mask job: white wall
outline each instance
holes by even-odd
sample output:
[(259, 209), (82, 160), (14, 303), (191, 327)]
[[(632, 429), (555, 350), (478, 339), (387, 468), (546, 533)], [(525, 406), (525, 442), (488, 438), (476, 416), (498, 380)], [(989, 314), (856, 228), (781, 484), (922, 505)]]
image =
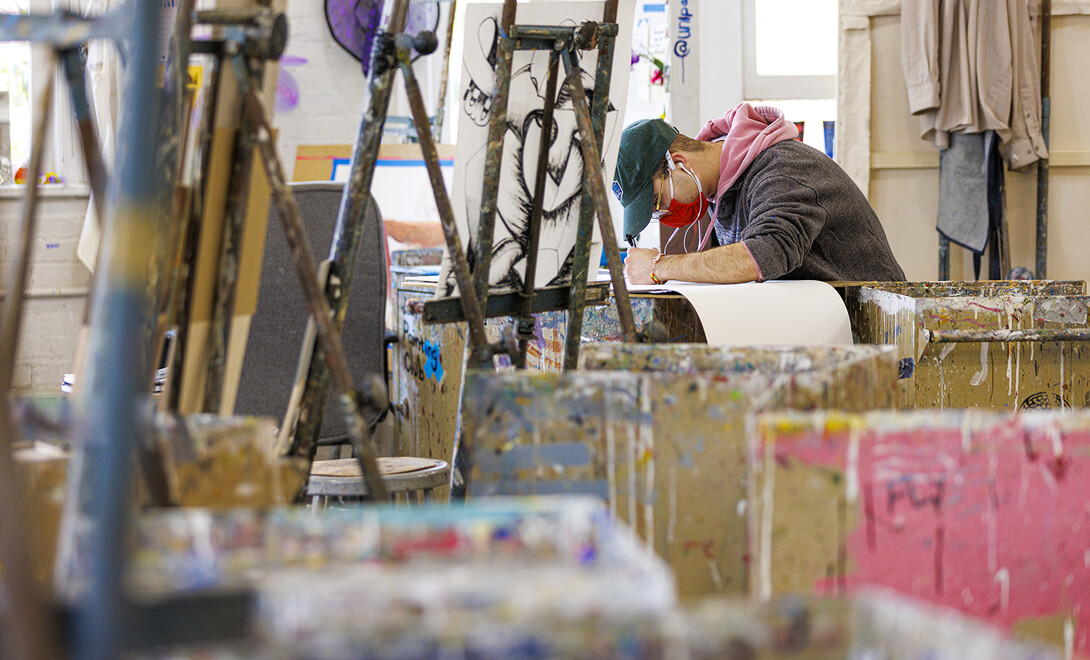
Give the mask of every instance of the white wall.
[[(908, 113), (907, 95), (900, 63), (900, 3), (884, 0), (883, 14), (867, 18), (866, 39), (855, 40), (861, 52), (841, 52), (842, 72), (845, 58), (861, 57), (869, 60), (869, 71), (862, 71), (870, 87), (867, 129), (854, 148), (869, 161), (863, 168), (862, 185), (869, 188), (869, 198), (883, 224), (896, 255), (910, 280), (925, 280), (937, 278), (937, 256), (938, 152), (931, 144), (920, 139), (917, 120)], [(1052, 120), (1049, 206), (1048, 279), (1090, 280), (1090, 261), (1086, 257), (1086, 247), (1090, 242), (1090, 225), (1084, 217), (1090, 202), (1090, 135), (1085, 120), (1090, 102), (1090, 81), (1086, 78), (1084, 64), (1090, 53), (1090, 2), (1079, 0), (1055, 6), (1052, 24), (1052, 59), (1051, 72)], [(1036, 169), (1006, 173), (1007, 212), (1013, 265), (1034, 268), (1035, 235)], [(973, 279), (971, 252), (951, 246), (951, 279)], [(842, 13), (848, 4), (863, 6), (861, 0), (842, 0)], [(842, 79), (840, 101), (843, 106), (845, 86), (855, 87)]]
[(700, 128), (707, 119), (719, 116), (743, 100), (742, 33), (743, 35), (741, 0), (699, 0), (698, 8), (703, 15), (699, 53), (701, 61), (700, 70), (700, 98), (699, 103), (701, 122), (695, 129)]
[[(59, 394), (63, 375), (73, 370), (79, 334), (90, 277), (88, 271), (76, 258), (76, 244), (88, 204), (88, 189), (84, 186), (47, 187), (40, 188), (37, 230), (31, 249), (31, 263), (14, 371), (13, 389), (20, 394)], [(16, 227), (21, 220), (25, 189), (12, 187), (0, 190), (0, 268), (5, 274), (15, 253)]]
[[(295, 78), (300, 90), (299, 105), (294, 109), (275, 113), (274, 123), (278, 130), (278, 147), (287, 178), (291, 181), (298, 144), (333, 145), (355, 144), (366, 99), (366, 80), (362, 73), (361, 64), (342, 49), (334, 40), (329, 31), (324, 14), (324, 3), (317, 0), (290, 0), (285, 4), (290, 33), (284, 55), (304, 58), (307, 63), (296, 65), (281, 65), (281, 69)], [(443, 50), (441, 42), (439, 49), (433, 54), (418, 61), (414, 66), (428, 113), (435, 112)], [(390, 107), (390, 115), (410, 115), (399, 75)], [(445, 34), (447, 3), (442, 3), (443, 10), (436, 33), (442, 43)]]
[(276, 112), (274, 122), (278, 130), (278, 146), (286, 176), (291, 179), (295, 161), (296, 149), (299, 144), (351, 144), (355, 142), (359, 126), (366, 86), (359, 64), (334, 42), (328, 31), (322, 2), (289, 0), (286, 5), (289, 33), (285, 55), (305, 58), (307, 63), (295, 66), (282, 66), (280, 71), (286, 71), (298, 82), (300, 93), (298, 106), (294, 110)]

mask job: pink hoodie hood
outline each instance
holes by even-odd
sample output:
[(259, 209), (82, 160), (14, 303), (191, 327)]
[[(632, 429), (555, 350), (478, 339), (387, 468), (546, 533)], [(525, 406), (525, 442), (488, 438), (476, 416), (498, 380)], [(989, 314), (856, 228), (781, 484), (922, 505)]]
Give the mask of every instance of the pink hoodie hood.
[(720, 118), (709, 120), (696, 136), (697, 141), (714, 141), (724, 136), (719, 179), (714, 202), (718, 202), (719, 197), (729, 188), (763, 150), (781, 141), (796, 138), (799, 132), (794, 124), (785, 120), (782, 111), (772, 106), (753, 106), (743, 101)]

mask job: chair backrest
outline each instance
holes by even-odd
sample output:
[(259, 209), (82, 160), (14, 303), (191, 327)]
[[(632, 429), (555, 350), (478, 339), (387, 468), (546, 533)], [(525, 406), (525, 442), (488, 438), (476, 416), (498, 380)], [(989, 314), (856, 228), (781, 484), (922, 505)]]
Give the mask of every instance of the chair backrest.
[[(257, 308), (252, 320), (235, 408), (236, 414), (266, 415), (281, 420), (287, 408), (308, 316), (302, 289), (287, 246), (280, 216), (274, 204), (270, 212)], [(385, 235), (380, 211), (373, 197), (369, 197), (344, 326), (341, 338), (354, 382), (360, 383), (365, 373), (383, 374), (386, 285)], [(290, 183), (304, 225), (307, 239), (318, 263), (328, 255), (345, 184), (336, 182)], [(343, 436), (346, 432), (332, 389), (326, 403), (320, 438)]]

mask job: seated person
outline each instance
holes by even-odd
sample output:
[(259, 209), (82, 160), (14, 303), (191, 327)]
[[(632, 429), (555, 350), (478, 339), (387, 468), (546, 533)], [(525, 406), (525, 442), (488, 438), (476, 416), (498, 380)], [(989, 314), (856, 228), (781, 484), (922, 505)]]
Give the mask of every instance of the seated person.
[(693, 140), (660, 119), (638, 120), (623, 131), (613, 188), (624, 209), (624, 233), (631, 246), (653, 217), (670, 226), (683, 227), (697, 221), (710, 209), (720, 247), (693, 253), (663, 256), (657, 249), (628, 248), (624, 271), (630, 284), (660, 284), (670, 280), (710, 283), (733, 283), (779, 279), (809, 279), (823, 281), (904, 281), (905, 277), (892, 252), (880, 222), (860, 189), (829, 156), (796, 140), (797, 130), (776, 108), (741, 103), (721, 118), (710, 120)]

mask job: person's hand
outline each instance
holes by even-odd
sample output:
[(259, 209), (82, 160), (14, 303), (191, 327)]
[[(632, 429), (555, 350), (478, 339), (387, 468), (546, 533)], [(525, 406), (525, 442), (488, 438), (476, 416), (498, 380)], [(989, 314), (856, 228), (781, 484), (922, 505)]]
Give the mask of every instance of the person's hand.
[(625, 269), (625, 276), (628, 282), (634, 285), (653, 284), (651, 277), (652, 260), (659, 255), (659, 250), (629, 247), (624, 261)]

